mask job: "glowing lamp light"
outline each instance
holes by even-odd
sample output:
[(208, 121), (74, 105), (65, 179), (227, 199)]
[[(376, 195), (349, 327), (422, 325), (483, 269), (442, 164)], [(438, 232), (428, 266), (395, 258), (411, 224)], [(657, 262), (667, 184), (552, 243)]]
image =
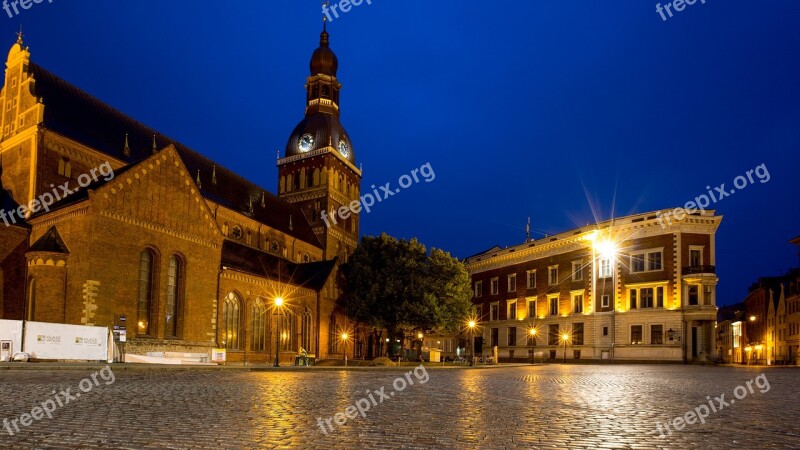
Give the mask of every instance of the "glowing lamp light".
[(419, 338), (417, 339), (421, 339), (423, 338), (423, 334), (421, 333), (422, 332), (418, 333), (417, 337)]
[(565, 333), (561, 335), (562, 339), (562, 340), (566, 341), (569, 340), (569, 335)]
[(756, 316), (755, 315), (751, 315), (749, 318), (750, 321), (753, 322), (756, 320)]
[(280, 307), (284, 304), (284, 299), (281, 297), (277, 297), (274, 301), (275, 306)]
[(600, 242), (595, 245), (596, 249), (600, 255), (604, 258), (611, 258), (617, 253), (617, 249), (615, 244), (610, 241), (606, 240)]
[(348, 338), (348, 334), (343, 332), (341, 336), (342, 340), (347, 340)]
[(762, 345), (756, 345), (755, 348), (757, 351), (761, 351), (763, 347)]
[(476, 322), (473, 320), (469, 321), (468, 324), (469, 328), (474, 328), (476, 326)]
[(530, 330), (530, 334), (531, 336), (535, 336), (537, 334), (537, 330), (535, 328), (531, 328)]

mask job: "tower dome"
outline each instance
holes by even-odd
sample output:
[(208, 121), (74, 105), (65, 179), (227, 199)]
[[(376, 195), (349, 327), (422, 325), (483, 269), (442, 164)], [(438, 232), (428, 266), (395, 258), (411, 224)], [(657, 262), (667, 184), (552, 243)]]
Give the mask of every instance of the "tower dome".
[(312, 76), (322, 74), (335, 77), (338, 69), (338, 60), (335, 54), (329, 47), (329, 35), (325, 29), (320, 36), (320, 46), (313, 52), (310, 64), (310, 71)]

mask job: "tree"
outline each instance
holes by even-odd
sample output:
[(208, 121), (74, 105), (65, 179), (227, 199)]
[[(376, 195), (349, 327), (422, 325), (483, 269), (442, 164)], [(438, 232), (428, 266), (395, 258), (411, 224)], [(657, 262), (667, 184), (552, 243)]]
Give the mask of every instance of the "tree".
[(392, 333), (398, 330), (409, 332), (416, 330), (433, 331), (456, 331), (470, 311), (472, 294), (470, 278), (463, 264), (448, 253), (438, 249), (432, 249), (429, 255), (424, 245), (415, 240), (400, 240), (384, 234), (377, 237), (364, 237), (348, 262), (341, 267), (340, 274), (343, 278), (344, 293), (339, 302), (340, 310), (356, 322), (387, 329)]

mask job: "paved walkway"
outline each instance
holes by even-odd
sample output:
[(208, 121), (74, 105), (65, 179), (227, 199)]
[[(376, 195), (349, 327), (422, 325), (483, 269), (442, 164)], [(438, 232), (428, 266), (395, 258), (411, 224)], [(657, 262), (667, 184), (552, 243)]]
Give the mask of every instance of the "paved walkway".
[[(544, 448), (679, 448), (800, 448), (800, 404), (797, 393), (800, 386), (800, 372), (783, 369), (630, 365), (596, 366), (526, 365), (493, 369), (427, 370), (408, 368), (389, 370), (299, 370), (271, 371), (215, 370), (121, 370), (98, 372), (102, 366), (70, 370), (0, 370), (0, 418), (8, 419), (0, 430), (0, 448), (127, 448), (134, 449), (179, 448)], [(685, 419), (696, 422), (704, 414), (703, 423), (685, 424)], [(660, 438), (658, 425), (666, 436)]]

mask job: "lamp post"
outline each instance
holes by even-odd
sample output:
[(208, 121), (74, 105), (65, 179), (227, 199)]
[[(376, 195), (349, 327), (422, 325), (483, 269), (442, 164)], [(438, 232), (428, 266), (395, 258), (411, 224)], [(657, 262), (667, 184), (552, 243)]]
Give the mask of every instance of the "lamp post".
[(476, 322), (473, 320), (468, 321), (468, 325), (470, 332), (469, 347), (470, 345), (470, 367), (474, 366), (474, 345), (473, 338), (474, 330), (476, 326)]
[(537, 331), (535, 327), (531, 327), (529, 331), (529, 339), (531, 343), (531, 354), (530, 352), (531, 359), (531, 364), (534, 365), (535, 363), (535, 348), (536, 340), (535, 342)]
[(344, 364), (346, 368), (347, 366), (347, 344), (349, 336), (346, 332), (341, 334), (341, 338), (344, 344)]
[(566, 359), (567, 343), (568, 339), (569, 341), (569, 336), (567, 333), (563, 333), (561, 337), (564, 343), (564, 347), (563, 362), (564, 366), (566, 363)]
[(279, 367), (280, 336), (280, 322), (278, 318), (278, 312), (283, 305), (284, 301), (282, 297), (277, 297), (274, 301), (274, 305), (273, 314), (276, 320), (276, 331), (275, 354), (275, 358), (274, 362), (273, 367)]

